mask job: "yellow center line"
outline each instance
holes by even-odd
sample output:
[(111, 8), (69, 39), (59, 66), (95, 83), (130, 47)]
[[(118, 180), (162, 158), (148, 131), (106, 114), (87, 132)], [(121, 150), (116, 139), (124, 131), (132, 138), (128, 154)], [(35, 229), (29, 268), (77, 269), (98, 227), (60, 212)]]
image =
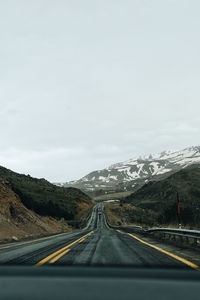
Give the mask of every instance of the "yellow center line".
[(86, 238), (84, 238), (80, 240), (79, 243), (83, 242), (85, 239)]
[(57, 256), (55, 257), (51, 260), (50, 261), (49, 263), (51, 264), (55, 262), (60, 258), (66, 254), (66, 253), (70, 251), (70, 249), (68, 249), (66, 250)]
[(115, 230), (118, 232), (122, 234), (128, 234), (126, 233), (125, 233), (119, 230)]
[(93, 233), (95, 232), (93, 231), (92, 231), (87, 234), (81, 237), (68, 245), (53, 253), (40, 261), (36, 264), (34, 265), (36, 266), (40, 266), (47, 262), (52, 258), (58, 254), (62, 252), (66, 249), (70, 247), (81, 240), (85, 237), (86, 237), (92, 234)]
[[(151, 247), (171, 257), (187, 265), (192, 268), (198, 270), (196, 269), (200, 269), (200, 266), (197, 265), (185, 259), (180, 257), (165, 250), (149, 243), (148, 243), (132, 234), (128, 233), (128, 235), (142, 243)], [(121, 233), (119, 230), (117, 231)]]

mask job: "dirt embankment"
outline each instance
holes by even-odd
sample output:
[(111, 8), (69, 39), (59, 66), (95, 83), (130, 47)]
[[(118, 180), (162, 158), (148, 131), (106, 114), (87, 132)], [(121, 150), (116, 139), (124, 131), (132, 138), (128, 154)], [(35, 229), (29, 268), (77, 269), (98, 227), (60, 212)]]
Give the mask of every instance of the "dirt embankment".
[(85, 224), (85, 220), (88, 215), (90, 212), (92, 208), (95, 204), (95, 202), (94, 201), (82, 198), (76, 200), (77, 208), (76, 220), (78, 220), (79, 224), (82, 226), (86, 225)]
[[(123, 205), (117, 202), (112, 202), (114, 203), (105, 203), (105, 211), (107, 215), (108, 219), (111, 224), (116, 226), (127, 225), (139, 226), (151, 228), (152, 227), (174, 228), (178, 228), (178, 224), (177, 222), (165, 223), (160, 223), (157, 221), (155, 212), (151, 211), (151, 210), (139, 208), (127, 203), (123, 204)], [(198, 226), (195, 227), (190, 224), (182, 225), (183, 230), (184, 229), (199, 230)]]
[(22, 203), (18, 195), (14, 193), (8, 181), (0, 178), (0, 242), (5, 242), (40, 236), (48, 235), (60, 232), (63, 230), (66, 231), (72, 231), (71, 227), (65, 223), (62, 228), (61, 222), (51, 217), (46, 217), (40, 216), (34, 212), (26, 208)]
[(121, 204), (118, 202), (115, 202), (111, 203), (105, 203), (105, 210), (109, 220), (111, 224), (118, 226), (121, 225), (134, 225), (146, 227), (151, 227), (155, 226), (158, 227), (159, 225), (157, 222), (155, 213), (153, 211), (136, 207), (132, 205), (127, 203), (123, 204)]

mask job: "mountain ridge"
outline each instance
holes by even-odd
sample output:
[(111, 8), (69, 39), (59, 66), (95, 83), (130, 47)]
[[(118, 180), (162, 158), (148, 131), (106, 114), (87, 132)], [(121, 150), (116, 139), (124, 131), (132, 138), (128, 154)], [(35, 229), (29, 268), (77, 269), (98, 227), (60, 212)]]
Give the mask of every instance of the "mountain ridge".
[(188, 147), (182, 150), (172, 151), (164, 151), (160, 153), (137, 158), (138, 159), (130, 159), (126, 161), (114, 164), (108, 167), (101, 170), (94, 171), (81, 178), (81, 179), (64, 183), (57, 183), (56, 185), (67, 187), (76, 187), (86, 191), (105, 190), (134, 190), (138, 185), (140, 186), (146, 182), (153, 179), (158, 180), (178, 171), (194, 164), (200, 164), (200, 146), (195, 146), (193, 147)]

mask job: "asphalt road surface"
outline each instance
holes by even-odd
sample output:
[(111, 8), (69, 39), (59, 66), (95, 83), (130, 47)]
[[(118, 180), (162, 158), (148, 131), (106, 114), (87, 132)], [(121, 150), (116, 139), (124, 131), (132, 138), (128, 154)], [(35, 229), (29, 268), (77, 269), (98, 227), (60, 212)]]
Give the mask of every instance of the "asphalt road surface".
[(87, 228), (75, 233), (65, 233), (53, 236), (30, 241), (20, 242), (0, 245), (0, 264), (5, 264), (20, 265), (24, 264), (40, 266), (45, 265), (72, 265), (76, 264), (81, 265), (130, 265), (148, 267), (185, 267), (186, 265), (182, 262), (143, 243), (132, 236), (113, 229), (110, 229), (107, 224), (105, 218), (102, 204), (97, 204), (94, 208), (90, 219)]

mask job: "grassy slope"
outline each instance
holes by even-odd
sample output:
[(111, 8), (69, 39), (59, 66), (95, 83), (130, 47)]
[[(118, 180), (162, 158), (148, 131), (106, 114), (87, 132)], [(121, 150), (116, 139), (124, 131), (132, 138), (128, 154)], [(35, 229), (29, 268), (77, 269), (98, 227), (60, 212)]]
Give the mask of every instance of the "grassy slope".
[(157, 216), (156, 213), (150, 210), (144, 209), (137, 207), (134, 206), (128, 203), (123, 204), (115, 202), (113, 203), (105, 203), (105, 210), (109, 220), (111, 224), (116, 225), (141, 225), (147, 227), (157, 226), (160, 224), (157, 224), (156, 220)]
[(132, 193), (129, 191), (130, 192), (125, 191), (126, 192), (110, 193), (94, 197), (94, 199), (97, 203), (99, 201), (112, 200), (119, 200), (123, 199)]
[(5, 242), (41, 236), (47, 235), (63, 231), (70, 231), (72, 230), (65, 221), (62, 227), (61, 222), (51, 217), (44, 216), (40, 216), (31, 210), (27, 209), (22, 203), (20, 199), (13, 191), (10, 186), (9, 182), (2, 178), (0, 178), (0, 234), (0, 242)]
[(32, 210), (41, 215), (46, 215), (59, 218), (63, 217), (67, 220), (71, 220), (75, 218), (78, 212), (78, 207), (77, 202), (80, 202), (82, 200), (88, 202), (88, 209), (92, 206), (93, 202), (92, 202), (90, 197), (81, 191), (77, 189), (73, 188), (64, 188), (58, 187), (50, 183), (44, 179), (37, 179), (30, 176), (22, 175), (14, 172), (0, 166), (0, 176), (5, 179), (9, 181), (13, 190), (20, 198), (23, 204), (28, 208)]
[(200, 224), (199, 216), (200, 210), (200, 168), (189, 168), (180, 171), (174, 174), (163, 180), (156, 182), (150, 182), (145, 185), (139, 190), (125, 198), (124, 201), (133, 205), (141, 208), (150, 209), (156, 212), (158, 216), (157, 221), (160, 223), (174, 222), (177, 217), (177, 205), (176, 194), (178, 191), (180, 198), (180, 204), (181, 208), (182, 222), (185, 224), (191, 223), (196, 224)]

